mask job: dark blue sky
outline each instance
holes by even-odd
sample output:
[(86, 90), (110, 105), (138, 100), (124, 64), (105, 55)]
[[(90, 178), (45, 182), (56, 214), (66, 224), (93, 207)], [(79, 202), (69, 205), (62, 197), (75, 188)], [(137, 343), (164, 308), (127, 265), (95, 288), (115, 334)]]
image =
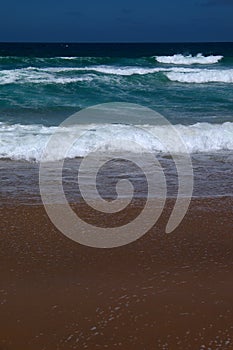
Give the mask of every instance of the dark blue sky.
[(22, 41), (87, 42), (144, 41), (148, 42), (199, 41), (233, 41), (233, 0), (65, 0), (41, 0), (37, 1), (31, 0), (8, 0), (1, 3), (0, 20), (0, 41)]

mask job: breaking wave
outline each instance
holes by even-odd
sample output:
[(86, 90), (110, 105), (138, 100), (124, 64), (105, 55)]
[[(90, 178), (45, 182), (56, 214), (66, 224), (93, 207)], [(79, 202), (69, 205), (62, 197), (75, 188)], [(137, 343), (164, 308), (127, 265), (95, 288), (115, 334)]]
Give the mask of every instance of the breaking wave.
[[(25, 125), (17, 124), (9, 125), (5, 123), (0, 123), (0, 140), (1, 144), (0, 153), (0, 159), (6, 159), (36, 161), (40, 161), (44, 149), (51, 135), (55, 132), (65, 133), (83, 135), (73, 146), (67, 156), (68, 158), (83, 157), (98, 146), (99, 140), (106, 139), (110, 141), (104, 147), (103, 151), (111, 149), (111, 138), (115, 141), (119, 139), (119, 149), (131, 152), (137, 152), (136, 148), (128, 149), (127, 142), (121, 143), (122, 139), (127, 140), (133, 132), (136, 141), (139, 140), (149, 152), (160, 152), (167, 153), (167, 151), (161, 143), (157, 140), (156, 135), (160, 137), (172, 138), (166, 126), (140, 125), (135, 132), (135, 126), (121, 124), (117, 125), (108, 124), (88, 125), (78, 125), (67, 128), (55, 127), (56, 126), (47, 127), (40, 125)], [(199, 123), (192, 125), (182, 125), (180, 124), (173, 126), (177, 129), (190, 153), (201, 153), (199, 152), (211, 153), (223, 150), (233, 150), (233, 122), (226, 122), (222, 124)], [(52, 161), (57, 159), (57, 155), (62, 144), (58, 144), (56, 150), (47, 158)], [(174, 142), (172, 151), (175, 153), (183, 153)], [(148, 137), (148, 131), (151, 136), (152, 137)], [(147, 132), (143, 132), (144, 128)]]
[(167, 73), (166, 74), (169, 80), (184, 83), (207, 83), (212, 82), (227, 83), (233, 83), (233, 69), (219, 70), (210, 70), (205, 69), (201, 70), (195, 70), (188, 72), (176, 72), (172, 71)]
[(87, 75), (83, 76), (57, 76), (53, 74), (48, 70), (33, 68), (28, 68), (24, 69), (4, 70), (0, 71), (0, 85), (13, 84), (23, 84), (27, 83), (40, 84), (65, 84), (83, 81), (91, 81), (93, 78)]
[(202, 64), (208, 65), (209, 64), (214, 64), (220, 61), (220, 60), (224, 57), (220, 55), (216, 56), (212, 55), (208, 56), (204, 56), (200, 53), (195, 56), (190, 55), (186, 56), (185, 56), (181, 54), (176, 54), (172, 56), (155, 56), (157, 62), (167, 64), (183, 65)]

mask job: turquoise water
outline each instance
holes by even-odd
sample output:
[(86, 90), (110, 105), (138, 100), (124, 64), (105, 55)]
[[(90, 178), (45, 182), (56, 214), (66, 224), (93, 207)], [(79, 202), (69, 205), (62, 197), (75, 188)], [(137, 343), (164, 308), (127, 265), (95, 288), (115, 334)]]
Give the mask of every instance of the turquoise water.
[[(161, 113), (173, 123), (190, 124), (199, 122), (220, 123), (233, 120), (233, 44), (217, 44), (121, 44), (115, 45), (79, 44), (43, 44), (0, 44), (0, 121), (10, 123), (54, 125), (58, 125), (66, 116), (83, 108), (96, 104), (116, 101), (137, 103), (156, 110)], [(205, 64), (192, 63), (187, 59), (186, 64), (160, 63), (154, 56), (173, 56), (177, 54), (195, 57), (200, 53), (207, 58)], [(208, 58), (212, 56), (224, 56), (218, 60)]]

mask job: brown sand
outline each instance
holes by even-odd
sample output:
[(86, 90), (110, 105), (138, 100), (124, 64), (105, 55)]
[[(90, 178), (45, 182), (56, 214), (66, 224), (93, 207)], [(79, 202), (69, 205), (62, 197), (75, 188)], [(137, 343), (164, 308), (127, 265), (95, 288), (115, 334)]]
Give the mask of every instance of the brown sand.
[(141, 239), (127, 246), (109, 250), (104, 250), (85, 247), (71, 241), (56, 230), (49, 220), (42, 206), (20, 206), (14, 205), (1, 208), (1, 228), (0, 243), (1, 247), (0, 282), (0, 350), (111, 349), (138, 350), (175, 349), (233, 349), (233, 218), (232, 214), (233, 199), (227, 198), (209, 200), (193, 200), (191, 207), (183, 222), (175, 232), (169, 235), (163, 233), (172, 203), (168, 203), (167, 209), (155, 227)]

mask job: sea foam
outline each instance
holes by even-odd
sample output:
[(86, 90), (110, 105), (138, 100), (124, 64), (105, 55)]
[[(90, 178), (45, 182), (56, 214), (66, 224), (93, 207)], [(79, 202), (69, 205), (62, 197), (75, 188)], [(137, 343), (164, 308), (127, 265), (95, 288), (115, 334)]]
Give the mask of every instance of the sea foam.
[(14, 69), (2, 70), (0, 72), (0, 85), (15, 84), (24, 84), (28, 83), (35, 84), (65, 84), (82, 81), (90, 81), (97, 77), (97, 73), (100, 78), (100, 74), (105, 75), (127, 76), (138, 75), (142, 75), (153, 74), (161, 72), (168, 72), (172, 71), (179, 72), (193, 72), (188, 68), (175, 68), (177, 67), (169, 68), (156, 67), (154, 68), (145, 67), (123, 66), (120, 67), (116, 66), (110, 66), (101, 65), (97, 66), (75, 67), (48, 67), (44, 68), (30, 67)]
[(185, 56), (181, 54), (176, 54), (172, 56), (155, 56), (157, 62), (167, 64), (183, 65), (202, 64), (208, 65), (209, 64), (214, 64), (220, 61), (223, 57), (224, 56), (218, 55), (216, 56), (212, 55), (208, 56), (204, 56), (200, 53), (195, 56), (189, 55)]
[(233, 69), (219, 70), (213, 70), (203, 69), (201, 70), (196, 70), (188, 72), (174, 72), (176, 71), (167, 72), (166, 75), (167, 76), (169, 80), (184, 83), (207, 83), (211, 82), (228, 83), (233, 83)]
[[(93, 125), (79, 125), (63, 128), (54, 126), (48, 127), (40, 125), (22, 125), (18, 124), (10, 125), (4, 123), (0, 123), (0, 158), (5, 159), (9, 159), (33, 161), (40, 161), (43, 152), (49, 139), (55, 132), (59, 132), (60, 135), (77, 136), (78, 140), (72, 147), (67, 155), (68, 158), (82, 157), (94, 150), (101, 144), (101, 150), (105, 151), (110, 150), (133, 152), (138, 152), (138, 149), (124, 141), (134, 138), (135, 142), (143, 146), (149, 152), (160, 152), (167, 153), (168, 151), (165, 146), (159, 140), (165, 140), (169, 139), (172, 146), (172, 153), (182, 153), (183, 151), (176, 143), (172, 144), (173, 135), (166, 126), (160, 126), (152, 125), (140, 126), (103, 124)], [(212, 153), (219, 151), (233, 150), (233, 122), (226, 122), (222, 124), (199, 123), (187, 126), (179, 124), (174, 126), (178, 131), (186, 146), (188, 152), (193, 153), (199, 153), (203, 152)], [(52, 153), (48, 156), (48, 160), (53, 161), (58, 159), (59, 149), (62, 148), (62, 143), (59, 143)], [(110, 141), (114, 139), (114, 144)]]
[(154, 67), (122, 66), (114, 66), (100, 65), (98, 66), (72, 67), (52, 67), (40, 68), (32, 67), (4, 70), (0, 71), (0, 85), (15, 84), (66, 84), (85, 81), (91, 81), (94, 79), (104, 79), (105, 76), (119, 76), (126, 77), (136, 75), (142, 76), (152, 74), (162, 73), (166, 75), (169, 80), (187, 83), (203, 83), (212, 82), (233, 83), (233, 69), (214, 69), (183, 67)]
[(0, 85), (15, 84), (23, 84), (27, 83), (36, 84), (65, 84), (77, 82), (87, 81), (91, 81), (92, 77), (87, 75), (79, 76), (73, 76), (71, 77), (55, 75), (49, 69), (42, 69), (31, 67), (26, 68), (17, 69), (9, 70), (4, 70), (0, 71)]

